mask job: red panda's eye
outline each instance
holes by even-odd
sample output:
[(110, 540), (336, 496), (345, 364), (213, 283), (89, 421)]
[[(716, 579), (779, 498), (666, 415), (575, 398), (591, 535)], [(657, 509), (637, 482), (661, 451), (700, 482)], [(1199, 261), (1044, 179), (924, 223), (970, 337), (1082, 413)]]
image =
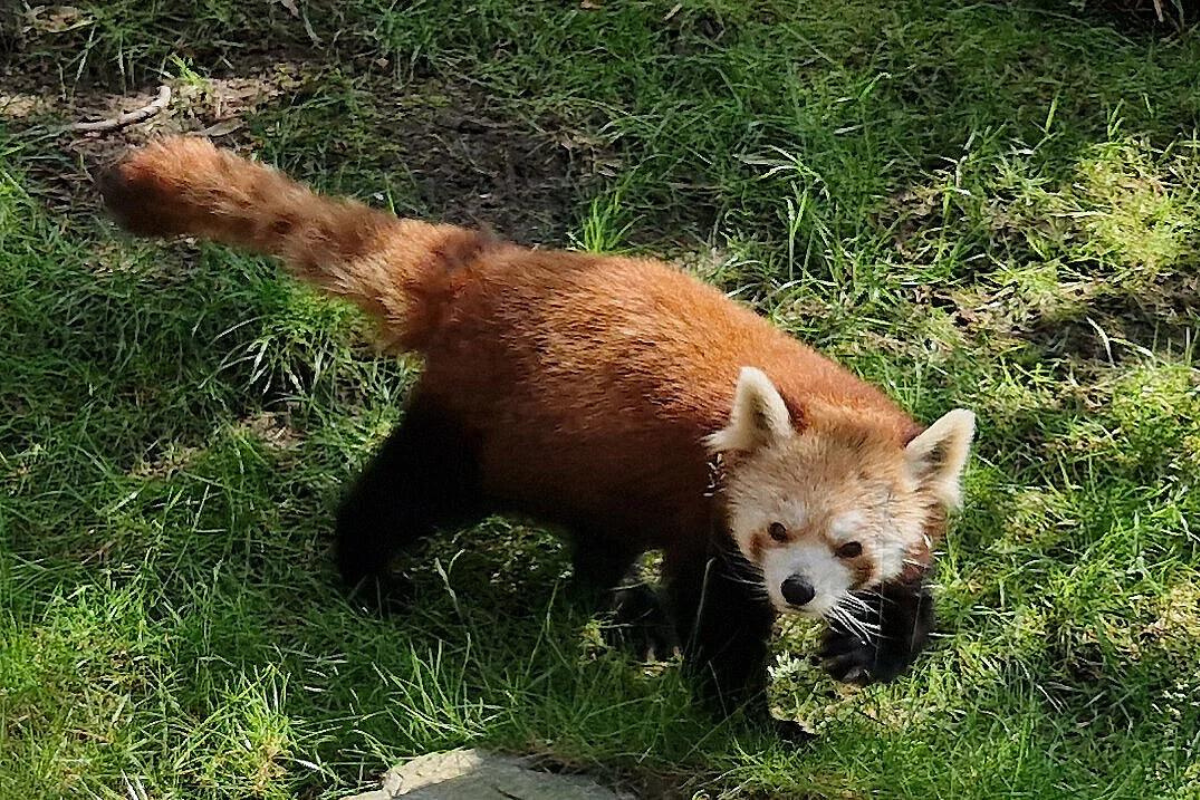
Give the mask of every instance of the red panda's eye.
[(786, 528), (782, 523), (774, 522), (769, 526), (768, 531), (769, 536), (774, 540), (778, 542), (786, 541), (787, 537), (787, 532)]
[(839, 546), (836, 551), (836, 555), (841, 558), (854, 558), (861, 555), (863, 548), (859, 542), (853, 541)]

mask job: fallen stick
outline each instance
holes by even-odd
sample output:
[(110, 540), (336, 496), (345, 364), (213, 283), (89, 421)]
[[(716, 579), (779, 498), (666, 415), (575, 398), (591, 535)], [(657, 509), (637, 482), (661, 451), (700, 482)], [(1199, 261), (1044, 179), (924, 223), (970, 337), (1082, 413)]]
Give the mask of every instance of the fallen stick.
[(170, 102), (172, 93), (170, 87), (162, 84), (159, 89), (158, 95), (152, 102), (145, 106), (109, 119), (92, 122), (81, 122), (73, 124), (69, 129), (80, 132), (108, 132), (146, 121), (161, 112)]

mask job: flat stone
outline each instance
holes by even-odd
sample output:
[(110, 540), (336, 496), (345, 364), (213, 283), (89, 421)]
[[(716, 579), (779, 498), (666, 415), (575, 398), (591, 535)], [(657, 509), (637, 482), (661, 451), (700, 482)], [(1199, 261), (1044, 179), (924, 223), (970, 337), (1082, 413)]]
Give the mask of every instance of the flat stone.
[(537, 770), (531, 760), (488, 753), (472, 749), (462, 749), (445, 753), (420, 756), (393, 768), (385, 774), (380, 789), (346, 798), (344, 800), (394, 800), (399, 797), (408, 800), (634, 800), (632, 795), (616, 792), (584, 776), (556, 774)]

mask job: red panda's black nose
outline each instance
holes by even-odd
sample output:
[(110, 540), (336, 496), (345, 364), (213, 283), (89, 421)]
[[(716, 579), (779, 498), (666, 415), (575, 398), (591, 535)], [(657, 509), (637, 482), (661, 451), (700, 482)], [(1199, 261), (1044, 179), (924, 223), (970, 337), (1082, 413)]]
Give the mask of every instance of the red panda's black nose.
[(814, 598), (816, 593), (814, 588), (805, 578), (798, 574), (793, 574), (783, 581), (781, 588), (781, 592), (784, 598), (789, 604), (797, 607), (806, 605)]

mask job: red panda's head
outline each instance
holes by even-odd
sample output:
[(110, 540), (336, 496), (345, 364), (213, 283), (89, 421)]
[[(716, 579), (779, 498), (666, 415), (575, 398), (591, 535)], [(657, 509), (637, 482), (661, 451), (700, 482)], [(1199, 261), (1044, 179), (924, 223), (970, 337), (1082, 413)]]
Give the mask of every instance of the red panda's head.
[(841, 617), (863, 601), (854, 594), (918, 576), (930, 565), (933, 545), (944, 527), (946, 512), (960, 505), (960, 481), (974, 433), (974, 413), (961, 409), (950, 411), (909, 442), (898, 441), (894, 429), (873, 418), (870, 409), (806, 408), (802, 429), (798, 430), (781, 395), (768, 377), (758, 369), (746, 367), (741, 372), (728, 425), (705, 441), (711, 452), (722, 454), (725, 462), (724, 495), (726, 523), (741, 553), (761, 572), (766, 593), (778, 611), (816, 617)]

